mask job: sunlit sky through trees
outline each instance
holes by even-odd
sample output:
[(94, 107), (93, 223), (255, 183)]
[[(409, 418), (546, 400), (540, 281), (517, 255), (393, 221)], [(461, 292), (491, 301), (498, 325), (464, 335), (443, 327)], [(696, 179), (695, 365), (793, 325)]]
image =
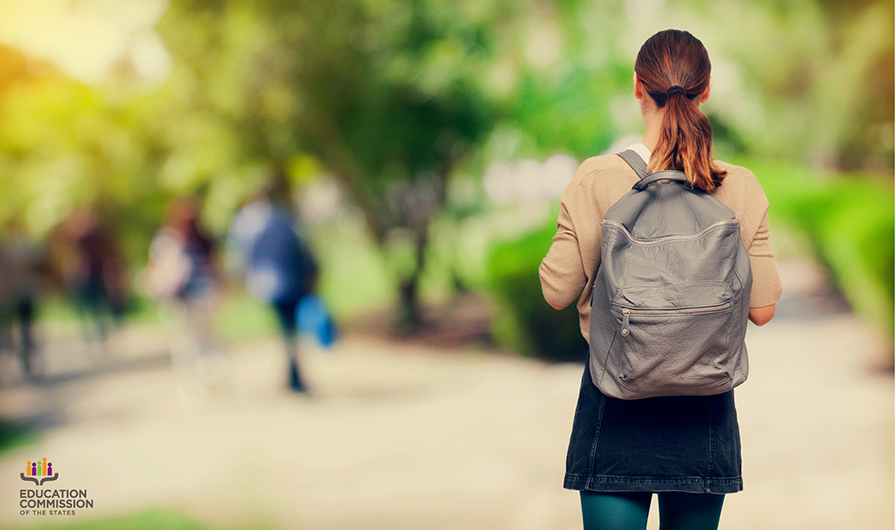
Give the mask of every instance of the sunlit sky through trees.
[(101, 82), (109, 73), (115, 63), (123, 59), (128, 61), (143, 80), (159, 81), (167, 76), (171, 68), (171, 60), (161, 40), (152, 28), (167, 6), (165, 0), (1, 0), (0, 5), (0, 42), (22, 50), (30, 55), (50, 61), (71, 77), (87, 82)]

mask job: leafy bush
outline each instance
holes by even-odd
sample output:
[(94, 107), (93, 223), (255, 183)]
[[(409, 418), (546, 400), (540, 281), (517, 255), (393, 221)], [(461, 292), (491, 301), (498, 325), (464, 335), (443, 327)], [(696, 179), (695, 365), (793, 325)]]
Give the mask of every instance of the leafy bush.
[(556, 361), (583, 360), (585, 343), (579, 329), (579, 318), (574, 304), (560, 311), (555, 310), (543, 298), (538, 272), (538, 268), (551, 244), (552, 237), (556, 230), (554, 222), (548, 226), (515, 240), (499, 243), (492, 248), (487, 263), (490, 293), (495, 306), (492, 322), (492, 337), (499, 346), (521, 354)]
[(887, 333), (891, 341), (895, 330), (895, 281), (892, 276), (895, 269), (895, 203), (893, 197), (892, 181), (860, 175), (841, 174), (822, 178), (805, 167), (792, 164), (763, 162), (744, 162), (759, 178), (771, 203), (772, 224), (778, 220), (806, 235), (819, 259), (831, 272), (839, 288), (847, 298), (855, 312)]

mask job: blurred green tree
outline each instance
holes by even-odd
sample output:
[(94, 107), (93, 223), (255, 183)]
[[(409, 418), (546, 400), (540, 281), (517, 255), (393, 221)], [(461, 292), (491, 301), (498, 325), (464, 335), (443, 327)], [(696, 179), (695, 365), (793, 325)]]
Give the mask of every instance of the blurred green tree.
[(895, 23), (895, 5), (887, 0), (860, 0), (845, 2), (834, 0), (764, 0), (749, 2), (706, 2), (702, 0), (670, 0), (660, 16), (684, 11), (690, 14), (690, 30), (705, 42), (712, 57), (717, 82), (706, 109), (722, 138), (749, 155), (804, 161), (815, 167), (836, 170), (860, 168), (891, 171), (895, 157)]
[(168, 111), (172, 156), (171, 180), (209, 178), (215, 173), (256, 166), (284, 175), (297, 155), (308, 154), (338, 179), (351, 201), (363, 211), (372, 234), (384, 250), (398, 242), (413, 247), (412, 258), (398, 268), (402, 323), (411, 328), (420, 322), (418, 285), (424, 262), (430, 220), (445, 202), (445, 183), (455, 166), (489, 133), (500, 113), (480, 83), (478, 74), (488, 66), (492, 51), (490, 23), (513, 5), (484, 7), (471, 1), (448, 6), (422, 1), (360, 1), (320, 2), (184, 0), (172, 3), (158, 27), (175, 59), (172, 106)]
[[(173, 0), (157, 27), (174, 59), (174, 71), (161, 86), (129, 85), (127, 58), (115, 65), (116, 81), (92, 87), (66, 78), (48, 65), (7, 48), (0, 48), (0, 181), (4, 191), (0, 221), (22, 216), (33, 233), (45, 233), (76, 204), (105, 203), (112, 217), (121, 220), (129, 256), (145, 255), (146, 242), (158, 223), (167, 197), (175, 193), (199, 191), (205, 198), (207, 223), (219, 233), (247, 193), (273, 174), (282, 183), (322, 170), (336, 176), (350, 201), (364, 212), (367, 226), (392, 265), (399, 285), (403, 323), (412, 327), (420, 318), (418, 290), (433, 218), (440, 212), (458, 216), (475, 214), (487, 202), (480, 197), (457, 206), (449, 201), (451, 175), (461, 172), (473, 182), (488, 163), (567, 152), (580, 159), (604, 152), (618, 137), (642, 131), (630, 85), (633, 60), (642, 38), (670, 25), (692, 30), (710, 48), (718, 81), (706, 109), (723, 148), (755, 156), (788, 158), (836, 168), (862, 166), (891, 169), (893, 161), (893, 3), (867, 0), (845, 4), (831, 0), (708, 2), (701, 0), (598, 2), (579, 0), (459, 0), (450, 4), (433, 0), (335, 0), (328, 2), (273, 0)], [(745, 29), (731, 38), (730, 27)]]
[(95, 205), (105, 210), (114, 222), (127, 221), (125, 245), (130, 256), (145, 252), (148, 236), (155, 227), (165, 200), (154, 182), (163, 148), (142, 124), (148, 121), (145, 114), (152, 108), (152, 96), (121, 90), (113, 85), (103, 89), (83, 84), (63, 75), (49, 64), (7, 48), (0, 48), (0, 175), (0, 186), (4, 191), (4, 199), (0, 204), (0, 226), (11, 220), (22, 223), (34, 236), (45, 236), (77, 206)]

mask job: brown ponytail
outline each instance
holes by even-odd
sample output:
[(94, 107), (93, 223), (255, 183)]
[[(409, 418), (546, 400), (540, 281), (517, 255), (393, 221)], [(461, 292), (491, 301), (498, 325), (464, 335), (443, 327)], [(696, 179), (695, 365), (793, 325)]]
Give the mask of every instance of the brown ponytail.
[(712, 153), (712, 129), (707, 117), (699, 110), (696, 100), (704, 94), (709, 84), (711, 68), (708, 54), (701, 42), (688, 32), (676, 30), (666, 30), (653, 35), (641, 47), (635, 63), (635, 71), (646, 92), (655, 102), (658, 108), (666, 108), (659, 140), (651, 158), (648, 169), (654, 171), (670, 169), (683, 171), (693, 187), (710, 191), (721, 184), (726, 174), (715, 165)]

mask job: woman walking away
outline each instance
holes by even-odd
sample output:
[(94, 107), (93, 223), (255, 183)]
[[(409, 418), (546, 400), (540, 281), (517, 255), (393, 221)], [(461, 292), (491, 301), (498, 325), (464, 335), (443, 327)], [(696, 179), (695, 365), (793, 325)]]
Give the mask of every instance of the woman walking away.
[(240, 210), (231, 222), (228, 238), (228, 267), (232, 273), (244, 274), (248, 290), (255, 298), (270, 304), (277, 316), (288, 359), (288, 386), (292, 392), (308, 395), (308, 387), (300, 368), (299, 349), (296, 320), (300, 303), (305, 296), (312, 292), (317, 276), (317, 264), (309, 249), (296, 230), (294, 220), (271, 201), (269, 190), (262, 190)]
[(221, 279), (218, 271), (217, 254), (214, 242), (200, 223), (200, 207), (196, 197), (177, 197), (170, 204), (165, 225), (155, 234), (150, 249), (150, 258), (145, 272), (146, 288), (149, 295), (158, 301), (160, 314), (170, 332), (172, 362), (178, 382), (179, 399), (185, 408), (198, 410), (207, 401), (209, 388), (224, 382), (229, 369), (215, 330), (214, 319), (218, 304)]
[[(759, 326), (771, 320), (782, 289), (769, 243), (768, 214), (769, 203), (758, 181), (748, 169), (713, 160), (711, 126), (698, 106), (709, 99), (711, 89), (710, 60), (701, 42), (688, 32), (668, 29), (652, 36), (641, 48), (634, 67), (634, 90), (645, 126), (645, 138), (622, 156), (606, 155), (584, 160), (562, 198), (557, 233), (539, 271), (545, 300), (559, 310), (577, 299), (582, 333), (592, 348), (584, 371), (568, 450), (564, 488), (580, 491), (584, 528), (606, 530), (645, 529), (652, 495), (657, 493), (662, 530), (717, 529), (725, 495), (743, 490), (740, 439), (732, 387), (746, 379), (745, 352), (741, 337), (732, 341), (727, 330), (708, 335), (704, 347), (689, 347), (704, 329), (682, 326), (683, 319), (715, 318), (709, 312), (739, 321), (744, 331), (748, 320)], [(687, 254), (663, 255), (664, 249), (690, 237), (650, 238), (611, 221), (621, 208), (609, 211), (616, 203), (623, 204), (639, 192), (651, 197), (670, 196), (710, 203), (715, 212), (727, 212), (731, 220), (713, 225), (688, 239), (728, 229), (733, 230), (733, 244), (708, 254), (708, 261), (731, 262), (739, 255), (743, 266), (730, 276), (743, 296), (715, 306), (688, 301), (694, 292), (704, 292), (723, 282), (709, 281), (698, 273), (673, 295), (656, 295), (660, 284), (684, 268), (703, 264)], [(690, 390), (686, 371), (679, 376), (657, 376), (656, 382), (678, 389), (667, 393), (647, 384), (639, 394), (628, 394), (632, 361), (661, 366), (671, 357), (708, 358), (701, 370), (706, 371), (723, 363), (712, 357), (720, 346), (729, 344), (743, 359), (722, 368), (717, 390)], [(665, 355), (644, 360), (645, 352), (654, 348), (645, 324), (637, 330), (635, 294), (672, 309), (640, 310), (640, 319), (650, 318), (659, 333), (674, 328), (684, 332), (663, 341)], [(635, 263), (638, 278), (608, 276), (618, 254), (609, 244), (627, 244), (642, 256), (653, 254), (655, 261)], [(615, 281), (638, 285), (622, 294), (612, 288)], [(606, 345), (606, 350), (594, 353), (595, 344)], [(644, 215), (641, 210), (631, 209), (629, 215)]]

